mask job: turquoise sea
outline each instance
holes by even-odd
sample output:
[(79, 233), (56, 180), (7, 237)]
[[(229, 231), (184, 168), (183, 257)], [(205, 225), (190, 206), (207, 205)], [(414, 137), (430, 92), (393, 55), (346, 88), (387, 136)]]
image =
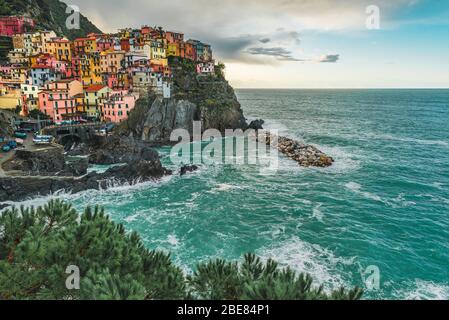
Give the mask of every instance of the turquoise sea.
[[(380, 289), (366, 292), (366, 298), (389, 299), (449, 299), (449, 90), (238, 90), (237, 94), (248, 119), (261, 118), (266, 119), (266, 127), (280, 130), (281, 134), (315, 145), (336, 159), (335, 165), (327, 169), (304, 169), (284, 157), (280, 160), (280, 171), (274, 176), (261, 175), (257, 167), (248, 165), (203, 165), (198, 172), (182, 177), (173, 176), (157, 184), (150, 183), (132, 187), (120, 186), (104, 191), (61, 196), (72, 200), (77, 208), (97, 204), (104, 205), (115, 221), (123, 223), (128, 229), (138, 231), (149, 247), (170, 251), (177, 262), (190, 271), (197, 261), (215, 257), (237, 259), (247, 252), (254, 252), (264, 258), (272, 258), (299, 271), (307, 272), (327, 287), (364, 285), (362, 275), (371, 265), (380, 270)], [(162, 148), (163, 162), (169, 166), (168, 149)]]

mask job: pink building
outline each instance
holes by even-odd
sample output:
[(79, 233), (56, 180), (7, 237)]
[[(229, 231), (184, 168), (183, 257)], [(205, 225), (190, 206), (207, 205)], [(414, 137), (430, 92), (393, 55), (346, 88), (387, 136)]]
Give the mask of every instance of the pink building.
[(8, 16), (4, 17), (0, 17), (0, 35), (5, 36), (12, 36), (16, 34), (20, 34), (31, 31), (35, 28), (35, 23), (33, 19), (20, 16)]
[(51, 118), (53, 121), (58, 122), (69, 119), (73, 120), (77, 120), (81, 119), (81, 114), (77, 113), (76, 97), (83, 93), (83, 87), (81, 82), (74, 80), (75, 81), (68, 80), (66, 81), (60, 81), (47, 84), (43, 90), (38, 95), (38, 105), (40, 110)]
[(114, 48), (114, 39), (109, 37), (101, 37), (97, 39), (97, 50), (100, 51), (100, 52), (109, 50)]
[(109, 98), (105, 100), (104, 104), (102, 106), (102, 116), (104, 120), (110, 122), (119, 123), (127, 119), (129, 114), (134, 108), (135, 104), (139, 97), (137, 94), (130, 94), (126, 89), (121, 91), (114, 91), (110, 94)]
[(58, 73), (61, 74), (62, 78), (67, 79), (72, 77), (73, 75), (73, 71), (71, 65), (66, 61), (61, 61), (57, 60), (55, 56), (45, 53), (47, 54), (43, 54), (36, 58), (36, 64), (39, 65), (43, 65), (48, 67)]

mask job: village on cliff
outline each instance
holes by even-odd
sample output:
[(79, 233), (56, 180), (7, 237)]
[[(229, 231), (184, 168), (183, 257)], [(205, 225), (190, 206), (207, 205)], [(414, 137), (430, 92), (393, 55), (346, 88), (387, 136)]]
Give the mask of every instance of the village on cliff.
[(56, 124), (87, 122), (97, 122), (120, 123), (126, 119), (140, 97), (150, 92), (167, 98), (171, 98), (173, 66), (181, 61), (190, 63), (196, 67), (196, 72), (202, 76), (214, 76), (216, 71), (211, 46), (197, 40), (185, 40), (182, 32), (166, 31), (160, 27), (143, 26), (139, 29), (128, 28), (119, 30), (116, 34), (88, 34), (84, 37), (71, 41), (64, 37), (60, 37), (52, 30), (38, 30), (33, 19), (17, 16), (11, 17), (0, 17), (0, 47), (7, 59), (1, 62), (0, 71), (0, 109), (8, 109), (18, 111), (22, 116), (26, 116), (34, 110), (38, 110)]

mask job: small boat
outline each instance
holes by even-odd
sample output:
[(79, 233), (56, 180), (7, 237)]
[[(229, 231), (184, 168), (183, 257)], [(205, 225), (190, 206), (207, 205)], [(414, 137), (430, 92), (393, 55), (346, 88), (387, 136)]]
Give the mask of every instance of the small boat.
[(22, 132), (15, 132), (15, 136), (16, 138), (25, 139), (27, 138), (27, 134)]
[(9, 145), (5, 145), (2, 147), (2, 151), (5, 152), (9, 152), (11, 149)]
[(54, 138), (53, 136), (42, 136), (38, 135), (33, 139), (33, 143), (39, 145), (47, 144), (51, 144), (53, 142)]

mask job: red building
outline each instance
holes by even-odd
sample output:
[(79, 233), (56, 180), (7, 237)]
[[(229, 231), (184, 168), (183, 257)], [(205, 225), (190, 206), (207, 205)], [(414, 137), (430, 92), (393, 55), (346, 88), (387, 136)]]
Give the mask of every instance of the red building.
[(35, 23), (33, 19), (19, 16), (9, 16), (5, 17), (0, 17), (0, 35), (5, 36), (12, 36), (16, 34), (20, 34), (31, 31), (35, 28)]
[(180, 43), (184, 41), (184, 35), (183, 33), (167, 31), (165, 34), (166, 39), (169, 44), (178, 43)]
[(185, 51), (184, 56), (185, 54), (185, 58), (190, 60), (195, 61), (197, 60), (197, 54), (195, 46), (191, 43), (187, 42), (186, 41), (184, 49)]
[(130, 40), (128, 39), (122, 39), (120, 40), (121, 50), (122, 50), (126, 52), (129, 52), (130, 50)]

